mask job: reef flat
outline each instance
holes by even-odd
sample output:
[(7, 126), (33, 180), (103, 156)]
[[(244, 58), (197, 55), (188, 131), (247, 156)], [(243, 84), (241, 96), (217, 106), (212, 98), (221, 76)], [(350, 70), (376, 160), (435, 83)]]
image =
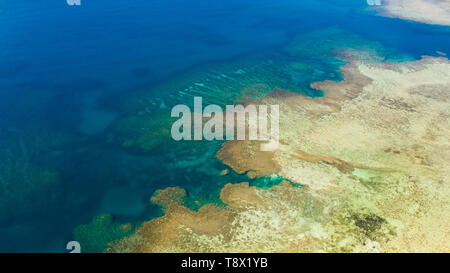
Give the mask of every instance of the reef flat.
[(385, 16), (393, 17), (425, 23), (429, 24), (433, 24), (450, 26), (450, 2), (447, 0), (437, 0), (433, 1), (421, 0), (386, 0), (381, 7), (382, 12), (380, 13)]
[(146, 222), (132, 235), (111, 243), (107, 252), (354, 252), (450, 252), (449, 242), (450, 212), (448, 177), (450, 173), (447, 162), (450, 158), (449, 115), (450, 62), (445, 58), (424, 57), (420, 60), (403, 62), (380, 62), (357, 57), (356, 51), (345, 58), (349, 63), (341, 67), (343, 81), (324, 81), (311, 84), (311, 88), (325, 91), (325, 97), (311, 98), (286, 90), (275, 88), (265, 96), (249, 98), (244, 103), (280, 105), (280, 148), (274, 153), (255, 152), (260, 146), (253, 141), (225, 142), (217, 155), (227, 165), (238, 173), (245, 173), (251, 178), (272, 175), (290, 180), (269, 188), (257, 188), (246, 183), (228, 184), (221, 189), (220, 198), (225, 205), (206, 204), (197, 211), (189, 209), (183, 202), (184, 191), (178, 188), (170, 188), (156, 193), (152, 200), (164, 207), (165, 215)]

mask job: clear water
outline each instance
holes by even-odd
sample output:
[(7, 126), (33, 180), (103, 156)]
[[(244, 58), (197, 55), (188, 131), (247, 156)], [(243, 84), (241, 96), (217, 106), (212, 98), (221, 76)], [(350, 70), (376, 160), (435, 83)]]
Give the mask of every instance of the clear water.
[[(89, 223), (97, 214), (111, 213), (117, 223), (137, 223), (161, 215), (161, 210), (148, 201), (154, 190), (171, 186), (179, 186), (187, 189), (190, 199), (187, 203), (194, 209), (199, 205), (192, 201), (221, 203), (217, 195), (224, 183), (246, 181), (246, 177), (233, 173), (227, 176), (218, 175), (225, 166), (213, 156), (221, 144), (200, 142), (192, 145), (173, 145), (145, 154), (131, 152), (117, 143), (114, 122), (128, 114), (122, 104), (130, 94), (144, 92), (159, 108), (162, 99), (167, 106), (180, 102), (191, 103), (191, 97), (161, 87), (173, 82), (175, 86), (187, 86), (187, 82), (207, 79), (242, 68), (247, 72), (248, 81), (253, 80), (252, 72), (269, 85), (279, 85), (315, 96), (308, 87), (309, 81), (341, 78), (337, 70), (340, 63), (327, 56), (315, 56), (316, 48), (312, 47), (301, 56), (288, 55), (283, 48), (297, 37), (332, 27), (337, 27), (362, 39), (355, 42), (372, 46), (379, 43), (385, 55), (392, 60), (418, 58), (423, 55), (437, 55), (436, 51), (450, 52), (450, 28), (434, 26), (375, 16), (363, 10), (367, 5), (365, 0), (257, 0), (219, 0), (215, 1), (149, 0), (122, 1), (82, 0), (82, 6), (68, 6), (65, 0), (50, 1), (37, 0), (33, 1), (1, 1), (0, 6), (0, 159), (4, 167), (0, 169), (0, 183), (8, 177), (8, 164), (16, 164), (13, 170), (22, 182), (24, 176), (34, 175), (29, 184), (10, 183), (13, 201), (0, 200), (0, 252), (64, 252), (66, 242), (74, 238), (73, 230), (80, 225)], [(313, 74), (291, 71), (282, 65), (292, 61), (309, 63), (317, 73)], [(60, 183), (49, 191), (40, 183), (53, 174), (46, 173), (41, 180), (42, 169), (58, 171)], [(206, 97), (209, 102), (221, 101), (220, 89)], [(266, 180), (251, 181), (257, 186), (266, 187), (274, 181)], [(274, 72), (270, 69), (274, 63), (284, 68)], [(29, 169), (27, 163), (41, 170), (38, 174)], [(236, 74), (235, 85), (246, 84)], [(342, 43), (331, 38), (327, 43)]]

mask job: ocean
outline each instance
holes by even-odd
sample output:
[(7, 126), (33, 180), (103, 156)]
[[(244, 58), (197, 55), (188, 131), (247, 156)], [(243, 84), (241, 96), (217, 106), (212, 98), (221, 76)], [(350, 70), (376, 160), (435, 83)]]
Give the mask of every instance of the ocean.
[[(178, 103), (191, 103), (193, 94), (202, 95), (211, 103), (230, 103), (230, 94), (252, 84), (260, 84), (266, 89), (280, 87), (311, 96), (321, 96), (309, 88), (309, 83), (329, 79), (340, 80), (339, 67), (342, 63), (326, 53), (338, 48), (368, 48), (393, 61), (420, 59), (422, 55), (439, 56), (438, 51), (450, 53), (450, 28), (376, 16), (365, 0), (218, 0), (214, 1), (148, 0), (123, 1), (81, 0), (81, 5), (69, 6), (65, 0), (3, 1), (0, 5), (0, 162), (0, 190), (0, 252), (66, 252), (66, 242), (73, 240), (87, 240), (86, 235), (74, 230), (91, 222), (96, 216), (107, 213), (112, 215), (114, 223), (139, 223), (162, 215), (161, 209), (149, 201), (155, 190), (178, 185), (189, 192), (189, 205), (194, 209), (208, 202), (220, 203), (219, 193), (224, 184), (249, 180), (246, 176), (231, 172), (227, 177), (218, 174), (227, 167), (214, 157), (221, 142), (172, 143), (155, 131), (142, 144), (140, 138), (148, 120), (155, 121), (154, 127), (166, 129), (171, 125), (165, 118), (165, 110)], [(102, 238), (105, 227), (101, 225), (90, 236), (90, 251), (101, 251), (112, 238)], [(254, 185), (267, 187), (281, 180), (273, 177), (251, 180)]]

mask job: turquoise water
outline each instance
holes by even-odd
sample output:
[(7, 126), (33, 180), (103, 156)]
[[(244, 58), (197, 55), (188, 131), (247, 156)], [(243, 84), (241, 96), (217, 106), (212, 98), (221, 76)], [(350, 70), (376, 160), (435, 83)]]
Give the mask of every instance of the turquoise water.
[[(0, 183), (0, 252), (65, 252), (65, 244), (76, 237), (73, 232), (76, 227), (91, 222), (98, 214), (111, 213), (113, 224), (100, 224), (101, 229), (112, 230), (111, 225), (131, 222), (136, 224), (160, 215), (162, 210), (148, 201), (155, 190), (171, 186), (181, 186), (189, 192), (187, 204), (194, 209), (207, 202), (221, 203), (217, 196), (224, 184), (250, 180), (245, 176), (231, 172), (225, 176), (219, 176), (225, 166), (214, 157), (221, 142), (174, 143), (156, 134), (150, 150), (123, 145), (128, 140), (135, 140), (145, 128), (137, 122), (122, 130), (117, 129), (119, 122), (130, 117), (160, 121), (157, 127), (171, 127), (164, 119), (164, 111), (179, 103), (192, 103), (192, 95), (202, 95), (205, 103), (227, 104), (242, 89), (257, 83), (262, 92), (278, 87), (311, 96), (323, 95), (309, 88), (309, 83), (327, 79), (341, 79), (338, 69), (342, 63), (329, 52), (339, 48), (354, 48), (374, 51), (390, 60), (410, 60), (425, 55), (437, 56), (436, 51), (450, 52), (450, 28), (434, 26), (375, 16), (363, 9), (368, 5), (362, 0), (334, 0), (222, 1), (138, 0), (128, 4), (123, 1), (84, 0), (79, 7), (68, 6), (64, 0), (51, 2), (38, 0), (31, 3), (17, 1), (0, 4)], [(281, 181), (262, 178), (249, 182), (260, 187), (268, 187)], [(102, 247), (94, 246), (89, 250), (98, 251)]]

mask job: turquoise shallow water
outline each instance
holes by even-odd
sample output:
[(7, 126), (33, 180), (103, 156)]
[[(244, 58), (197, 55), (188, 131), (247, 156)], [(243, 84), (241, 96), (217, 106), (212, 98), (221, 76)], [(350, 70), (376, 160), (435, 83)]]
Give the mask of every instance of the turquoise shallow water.
[[(134, 1), (130, 3), (106, 1), (84, 1), (80, 7), (69, 7), (63, 0), (52, 2), (38, 0), (31, 3), (14, 2), (0, 5), (0, 156), (2, 164), (0, 168), (0, 251), (40, 251), (64, 252), (66, 242), (74, 238), (73, 230), (80, 225), (89, 223), (98, 214), (111, 213), (113, 223), (139, 223), (162, 214), (161, 210), (148, 201), (155, 190), (171, 186), (183, 186), (189, 193), (187, 204), (195, 210), (199, 205), (193, 201), (220, 203), (219, 192), (225, 183), (247, 181), (247, 177), (231, 172), (226, 177), (218, 174), (226, 167), (214, 157), (221, 143), (217, 142), (175, 143), (158, 140), (155, 148), (145, 152), (125, 148), (123, 143), (143, 128), (131, 126), (132, 130), (118, 131), (116, 123), (127, 117), (149, 117), (155, 121), (162, 108), (181, 103), (192, 103), (192, 95), (202, 95), (205, 103), (227, 104), (240, 89), (256, 83), (265, 91), (277, 87), (312, 96), (322, 95), (309, 88), (309, 83), (328, 79), (341, 80), (338, 69), (343, 63), (333, 58), (330, 52), (338, 48), (356, 48), (371, 49), (391, 60), (417, 59), (422, 55), (437, 55), (436, 51), (450, 52), (450, 29), (376, 16), (364, 11), (366, 1), (292, 1), (194, 1)], [(260, 187), (268, 187), (280, 181), (262, 178), (249, 182)], [(98, 251), (104, 242), (100, 240), (89, 249)]]

